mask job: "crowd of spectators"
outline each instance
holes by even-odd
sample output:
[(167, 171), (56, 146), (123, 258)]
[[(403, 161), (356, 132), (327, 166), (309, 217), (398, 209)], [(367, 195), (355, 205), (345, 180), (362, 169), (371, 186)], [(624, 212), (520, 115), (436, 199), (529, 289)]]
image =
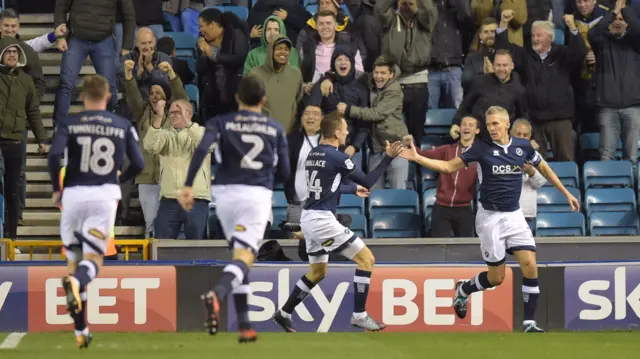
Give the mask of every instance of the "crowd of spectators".
[[(346, 118), (350, 134), (342, 151), (361, 161), (363, 167), (377, 165), (384, 154), (384, 142), (411, 139), (420, 145), (428, 111), (442, 108), (456, 109), (450, 130), (449, 144), (423, 152), (425, 156), (448, 160), (460, 154), (477, 138), (487, 138), (484, 113), (490, 106), (499, 105), (510, 111), (513, 135), (530, 139), (545, 157), (550, 152), (554, 161), (581, 161), (576, 154), (577, 135), (586, 132), (600, 132), (600, 160), (612, 160), (618, 138), (622, 138), (624, 159), (636, 164), (640, 123), (640, 24), (633, 0), (344, 0), (320, 0), (312, 13), (299, 0), (257, 0), (252, 4), (236, 0), (233, 4), (249, 8), (247, 19), (221, 9), (219, 0), (56, 0), (53, 32), (25, 42), (19, 38), (19, 17), (15, 10), (3, 10), (0, 25), (1, 34), (0, 105), (4, 107), (0, 145), (4, 158), (4, 190), (8, 213), (4, 237), (15, 238), (24, 206), (27, 127), (33, 132), (43, 153), (47, 143), (38, 106), (46, 88), (37, 54), (53, 46), (63, 53), (53, 118), (54, 123), (68, 113), (81, 67), (88, 55), (96, 71), (110, 80), (112, 96), (111, 109), (131, 119), (139, 130), (146, 168), (133, 182), (122, 184), (124, 196), (120, 209), (120, 219), (127, 220), (129, 194), (137, 189), (144, 216), (146, 236), (177, 238), (182, 227), (187, 239), (205, 239), (211, 180), (210, 166), (220, 160), (215, 151), (205, 163), (195, 185), (202, 206), (185, 214), (175, 200), (177, 187), (184, 181), (189, 159), (203, 133), (206, 118), (236, 110), (235, 90), (242, 76), (256, 76), (265, 83), (267, 98), (265, 112), (283, 124), (289, 137), (292, 178), (283, 186), (289, 205), (289, 222), (296, 221), (307, 192), (304, 165), (307, 154), (318, 143), (321, 115), (338, 110)], [(472, 166), (458, 173), (440, 176), (432, 232), (433, 236), (473, 236), (472, 201), (476, 194), (477, 172)], [(184, 11), (198, 12), (198, 37), (193, 56), (177, 55), (175, 40), (164, 33), (188, 26), (173, 22)], [(407, 179), (414, 171), (406, 160), (397, 157), (375, 188), (407, 189)], [(523, 203), (534, 202), (530, 194), (545, 183), (533, 168), (525, 168)], [(199, 101), (189, 97), (184, 87), (197, 86)], [(535, 216), (535, 208), (526, 217)]]

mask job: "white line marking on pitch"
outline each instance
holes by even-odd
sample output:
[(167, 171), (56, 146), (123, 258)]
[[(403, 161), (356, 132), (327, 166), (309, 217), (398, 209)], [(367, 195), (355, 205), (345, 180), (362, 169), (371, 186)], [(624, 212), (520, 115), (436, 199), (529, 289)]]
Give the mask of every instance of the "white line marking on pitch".
[(27, 333), (25, 333), (13, 332), (8, 335), (0, 345), (0, 349), (16, 349), (23, 337), (27, 335)]

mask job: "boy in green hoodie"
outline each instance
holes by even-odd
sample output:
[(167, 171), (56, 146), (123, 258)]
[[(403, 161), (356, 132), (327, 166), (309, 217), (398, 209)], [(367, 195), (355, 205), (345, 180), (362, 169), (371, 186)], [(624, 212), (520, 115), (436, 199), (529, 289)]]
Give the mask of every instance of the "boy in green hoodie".
[[(268, 39), (275, 35), (281, 35), (286, 36), (286, 29), (282, 20), (278, 17), (274, 15), (270, 15), (264, 22), (262, 29), (263, 29), (263, 33), (261, 37), (261, 46), (251, 50), (246, 58), (244, 65), (243, 76), (246, 76), (252, 68), (265, 64), (265, 61), (267, 53), (267, 47), (269, 43)], [(289, 64), (296, 68), (299, 68), (299, 57), (295, 48), (292, 48), (289, 60)]]

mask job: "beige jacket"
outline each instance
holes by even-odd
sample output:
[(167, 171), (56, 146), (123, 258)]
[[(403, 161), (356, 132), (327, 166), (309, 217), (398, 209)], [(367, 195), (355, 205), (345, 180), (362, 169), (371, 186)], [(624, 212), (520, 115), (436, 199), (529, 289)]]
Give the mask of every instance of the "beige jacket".
[[(190, 127), (178, 131), (174, 128), (166, 129), (160, 129), (150, 126), (143, 140), (143, 148), (150, 153), (159, 155), (160, 163), (160, 198), (177, 198), (177, 193), (184, 185), (191, 159), (205, 132), (205, 128), (194, 123)], [(210, 188), (211, 184), (211, 155), (207, 154), (193, 184), (193, 195), (195, 199), (211, 200)]]

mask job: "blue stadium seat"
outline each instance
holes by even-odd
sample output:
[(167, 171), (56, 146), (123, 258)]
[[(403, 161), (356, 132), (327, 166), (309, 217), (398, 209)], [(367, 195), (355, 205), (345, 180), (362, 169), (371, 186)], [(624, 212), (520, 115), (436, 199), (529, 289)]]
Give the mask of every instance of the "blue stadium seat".
[[(577, 164), (574, 162), (549, 162), (550, 167), (554, 171), (561, 181), (565, 187), (580, 188), (580, 184), (578, 168)], [(544, 186), (553, 186), (548, 180)]]
[(590, 217), (595, 212), (636, 212), (636, 200), (634, 191), (630, 188), (593, 188), (587, 190), (585, 196), (585, 203), (587, 216)]
[(362, 238), (368, 238), (368, 231), (367, 220), (364, 214), (360, 215), (351, 215), (352, 222), (349, 228), (359, 237)]
[(272, 199), (272, 208), (274, 217), (279, 216), (286, 216), (287, 212), (288, 204), (284, 192), (278, 191), (274, 191)]
[(425, 228), (426, 231), (429, 231), (431, 222), (431, 213), (436, 200), (436, 193), (437, 191), (434, 187), (433, 189), (429, 189), (423, 192), (422, 198), (423, 202), (423, 209)]
[(424, 134), (429, 134), (448, 135), (451, 127), (454, 115), (455, 115), (456, 109), (444, 109), (430, 109), (427, 113), (424, 129)]
[(420, 146), (423, 151), (429, 150), (443, 145), (446, 144), (445, 138), (441, 136), (436, 136), (428, 135), (422, 137)]
[(420, 169), (422, 174), (421, 176), (422, 188), (423, 191), (434, 188), (437, 188), (438, 182), (438, 173), (429, 169), (423, 167), (423, 168)]
[(372, 235), (373, 238), (417, 238), (421, 237), (421, 226), (419, 214), (409, 213), (377, 213), (371, 217)]
[[(554, 187), (543, 187), (537, 190), (537, 213), (552, 212), (571, 212), (570, 207), (565, 196), (558, 190)], [(577, 199), (581, 201), (580, 189), (569, 187), (566, 189)]]
[(564, 213), (539, 213), (537, 216), (535, 226), (536, 236), (586, 236), (584, 214), (577, 212), (570, 212)]
[[(199, 22), (198, 18), (199, 16), (199, 12), (191, 8), (186, 8), (180, 15), (182, 22), (183, 27), (183, 31), (188, 34), (195, 38), (199, 37)], [(167, 36), (167, 33), (164, 34)]]
[(562, 29), (560, 28), (556, 28), (555, 31), (555, 43), (559, 45), (563, 45), (565, 44), (564, 33)]
[(223, 12), (229, 12), (233, 13), (238, 16), (241, 20), (246, 21), (248, 17), (249, 13), (248, 8), (245, 6), (224, 5), (222, 6), (210, 6), (208, 7), (216, 8)]
[(163, 12), (163, 16), (165, 23), (169, 23), (169, 28), (174, 32), (178, 32), (183, 31), (182, 24), (180, 17), (178, 15), (170, 14), (172, 13)]
[[(580, 135), (579, 144), (582, 155), (585, 160), (600, 160), (599, 148), (600, 146), (600, 133), (585, 133)], [(616, 151), (614, 155), (615, 159), (622, 159), (622, 142), (619, 138), (616, 147)]]
[(353, 194), (345, 194), (340, 196), (340, 202), (338, 206), (337, 212), (342, 214), (357, 215), (365, 215), (365, 202), (364, 198), (359, 197)]
[(199, 103), (199, 92), (198, 88), (194, 85), (190, 84), (186, 84), (188, 85), (185, 85), (185, 90), (193, 107), (194, 113), (198, 113)]
[(584, 190), (594, 187), (634, 187), (634, 177), (631, 162), (627, 161), (589, 161), (584, 164), (583, 171)]
[(318, 5), (316, 4), (313, 4), (305, 6), (305, 8), (310, 14), (315, 15), (317, 13), (318, 9)]
[(165, 32), (165, 36), (171, 37), (174, 41), (176, 45), (176, 53), (177, 57), (190, 58), (195, 58), (196, 54), (197, 37), (196, 37), (189, 33), (185, 32)]
[(636, 212), (596, 212), (591, 215), (589, 224), (591, 236), (608, 236), (606, 235), (616, 236), (631, 235), (636, 236), (640, 234), (640, 221)]
[(419, 199), (418, 194), (414, 191), (408, 190), (386, 189), (372, 191), (369, 198), (369, 212), (371, 216), (380, 213), (387, 213), (391, 212), (395, 213), (400, 212), (404, 212), (418, 214), (420, 213), (419, 204)]

